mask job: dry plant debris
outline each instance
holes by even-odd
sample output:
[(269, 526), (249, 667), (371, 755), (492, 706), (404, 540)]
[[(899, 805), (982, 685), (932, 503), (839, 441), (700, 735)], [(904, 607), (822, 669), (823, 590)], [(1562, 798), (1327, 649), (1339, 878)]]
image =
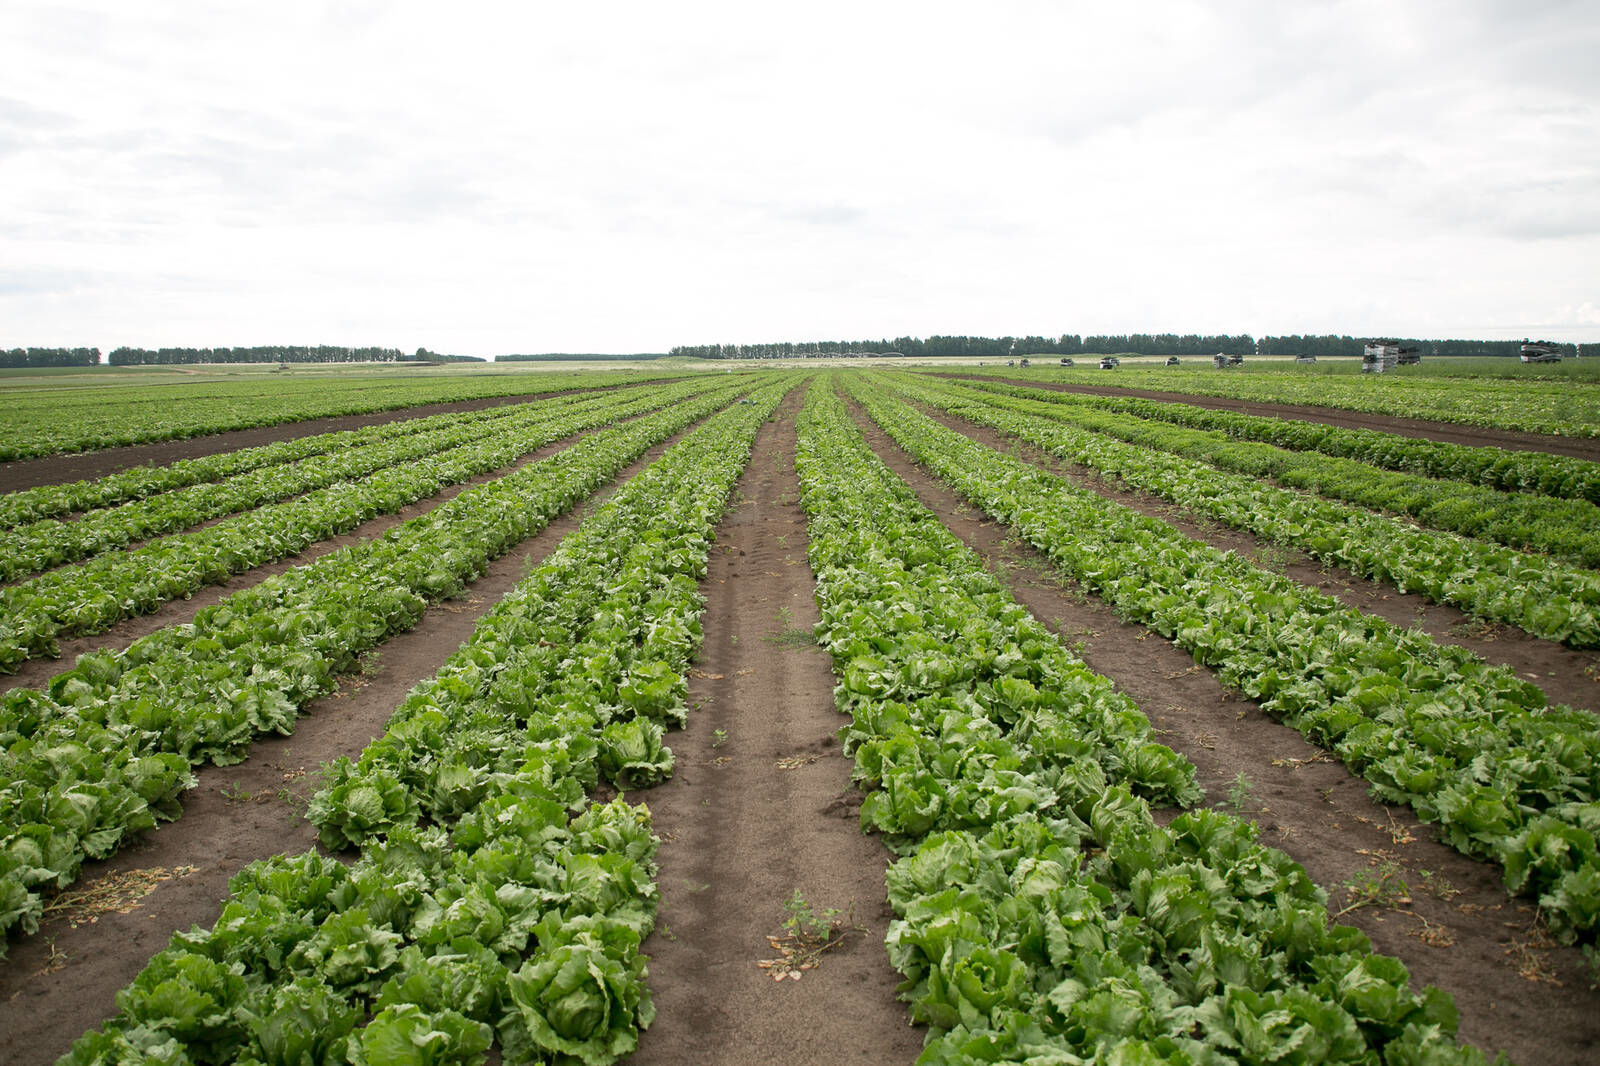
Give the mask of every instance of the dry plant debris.
[(63, 892), (54, 897), (44, 906), (43, 917), (47, 920), (58, 918), (66, 920), (71, 927), (95, 923), (104, 915), (115, 913), (125, 914), (135, 909), (143, 899), (160, 884), (193, 873), (197, 867), (188, 865), (171, 868), (154, 867), (115, 872), (84, 888)]

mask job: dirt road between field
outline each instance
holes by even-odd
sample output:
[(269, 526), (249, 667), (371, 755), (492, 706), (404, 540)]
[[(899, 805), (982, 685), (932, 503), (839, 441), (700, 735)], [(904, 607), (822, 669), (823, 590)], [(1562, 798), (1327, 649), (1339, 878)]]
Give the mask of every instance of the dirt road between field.
[[(1347, 428), (1372, 430), (1401, 436), (1478, 447), (1496, 447), (1513, 450), (1543, 451), (1600, 462), (1600, 438), (1576, 438), (1397, 417), (1330, 407), (1270, 403), (1202, 395), (1120, 387), (1031, 380), (1004, 380), (1005, 384), (1092, 395), (1137, 397), (1166, 402), (1182, 403), (1204, 408), (1320, 423)], [(997, 381), (1003, 379), (944, 372), (941, 376), (972, 381)]]
[[(394, 636), (366, 657), (361, 672), (343, 679), (339, 690), (308, 705), (292, 736), (263, 736), (240, 765), (198, 768), (199, 784), (183, 796), (183, 816), (140, 838), (105, 862), (89, 863), (70, 893), (101, 893), (129, 909), (63, 908), (32, 936), (15, 941), (0, 968), (0, 1061), (15, 1066), (44, 1066), (55, 1061), (85, 1031), (99, 1026), (115, 1012), (114, 995), (132, 980), (175, 931), (215, 923), (228, 880), (250, 861), (315, 847), (315, 832), (303, 816), (306, 799), (318, 789), (320, 764), (340, 755), (354, 757), (384, 730), (392, 712), (416, 683), (432, 675), (472, 632), (479, 618), (490, 609), (597, 506), (680, 438), (686, 430), (649, 450), (597, 493), (495, 561), (455, 599), (431, 605), (416, 628)], [(453, 490), (413, 506), (420, 513), (460, 490)], [(538, 455), (571, 445), (571, 438), (540, 450)], [(260, 570), (239, 576), (244, 584), (259, 579)], [(507, 474), (505, 469), (477, 481)]]
[[(794, 458), (795, 418), (804, 390), (795, 390), (758, 436), (753, 461), (735, 487), (730, 511), (719, 525), (705, 582), (704, 644), (691, 681), (689, 726), (668, 738), (677, 760), (673, 779), (637, 797), (648, 804), (663, 842), (659, 857), (662, 900), (657, 930), (645, 944), (658, 1018), (628, 1062), (634, 1066), (784, 1062), (871, 1066), (914, 1061), (924, 1032), (910, 1027), (883, 944), (889, 918), (884, 879), (888, 850), (858, 829), (859, 792), (850, 784), (850, 765), (835, 734), (846, 721), (834, 708), (829, 658), (808, 636), (817, 616)], [(838, 908), (847, 928), (841, 943), (819, 955), (820, 966), (776, 981), (785, 964), (763, 968), (759, 963), (784, 957), (766, 938), (783, 934), (787, 903), (798, 893), (815, 914)]]
[[(1592, 1060), (1600, 1047), (1600, 996), (1589, 990), (1589, 970), (1576, 949), (1556, 947), (1543, 935), (1531, 906), (1507, 898), (1495, 867), (1471, 860), (1442, 844), (1407, 810), (1371, 801), (1364, 785), (1323, 752), (1224, 686), (1187, 654), (1142, 626), (1124, 624), (1108, 606), (1061, 576), (1049, 560), (931, 478), (858, 410), (856, 416), (875, 450), (957, 536), (980, 554), (1018, 600), (1088, 662), (1136, 700), (1164, 742), (1193, 760), (1210, 803), (1258, 822), (1263, 842), (1288, 852), (1327, 890), (1331, 912), (1372, 897), (1338, 919), (1365, 931), (1378, 951), (1403, 959), (1417, 985), (1436, 984), (1454, 996), (1463, 1017), (1460, 1037), (1488, 1050), (1505, 1050), (1521, 1066), (1563, 1066)], [(984, 443), (988, 431), (963, 426)]]

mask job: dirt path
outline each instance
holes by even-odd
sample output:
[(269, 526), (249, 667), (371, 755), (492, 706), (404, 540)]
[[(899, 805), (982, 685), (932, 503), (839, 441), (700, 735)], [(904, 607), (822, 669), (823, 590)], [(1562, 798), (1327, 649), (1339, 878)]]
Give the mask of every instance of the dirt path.
[[(1138, 397), (1160, 401), (1184, 403), (1199, 407), (1328, 424), (1340, 427), (1373, 430), (1402, 436), (1477, 447), (1491, 446), (1512, 450), (1541, 451), (1600, 461), (1600, 438), (1576, 438), (1404, 418), (1339, 408), (1308, 405), (1278, 404), (1221, 397), (1143, 389), (1029, 380), (1005, 380), (1005, 384), (1092, 395)], [(940, 376), (979, 381), (996, 381), (1001, 379), (949, 373)]]
[[(457, 402), (428, 404), (362, 414), (278, 424), (224, 432), (180, 440), (158, 442), (0, 463), (0, 493), (102, 476), (137, 465), (167, 465), (179, 460), (222, 453), (320, 434), (357, 429), (436, 414), (472, 411), (532, 401), (569, 393), (533, 392), (517, 395), (489, 397)], [(580, 391), (600, 391), (618, 386), (608, 385)]]
[(1169, 501), (1102, 479), (1085, 467), (1064, 462), (1032, 444), (932, 408), (918, 406), (927, 415), (985, 445), (1013, 454), (1131, 509), (1169, 523), (1185, 536), (1243, 556), (1256, 564), (1335, 597), (1347, 605), (1403, 626), (1419, 628), (1439, 642), (1461, 645), (1489, 662), (1509, 667), (1541, 687), (1553, 701), (1600, 712), (1600, 650), (1578, 650), (1534, 636), (1516, 627), (1479, 620), (1452, 606), (1433, 603), (1421, 595), (1407, 594), (1339, 567), (1326, 566), (1296, 549), (1280, 546), (1191, 513)]
[(1234, 696), (1184, 652), (1142, 627), (1123, 623), (1108, 606), (1061, 578), (1046, 558), (964, 503), (915, 464), (860, 412), (856, 412), (871, 445), (961, 539), (981, 554), (1018, 600), (1098, 670), (1135, 699), (1167, 744), (1193, 760), (1210, 801), (1258, 821), (1264, 842), (1290, 853), (1327, 892), (1333, 912), (1351, 902), (1346, 883), (1382, 885), (1385, 872), (1405, 880), (1410, 903), (1394, 907), (1362, 906), (1339, 919), (1363, 929), (1379, 951), (1404, 959), (1417, 985), (1435, 983), (1454, 996), (1463, 1016), (1461, 1037), (1487, 1049), (1506, 1051), (1519, 1066), (1556, 1066), (1593, 1061), (1600, 1044), (1600, 997), (1590, 991), (1588, 970), (1577, 950), (1550, 946), (1543, 938), (1531, 907), (1508, 899), (1494, 867), (1468, 859), (1442, 844), (1406, 810), (1377, 804), (1367, 796), (1365, 786), (1318, 749), (1262, 712), (1253, 702)]
[[(802, 635), (817, 621), (794, 465), (794, 418), (802, 397), (797, 389), (757, 437), (753, 461), (734, 489), (734, 505), (719, 527), (703, 592), (707, 599), (704, 643), (690, 689), (691, 714), (688, 729), (669, 738), (677, 760), (673, 779), (642, 796), (663, 842), (659, 858), (662, 902), (657, 930), (645, 945), (658, 1018), (628, 1062), (638, 1066), (783, 1062), (874, 1065), (912, 1062), (920, 1051), (923, 1033), (910, 1027), (883, 944), (889, 918), (883, 874), (890, 857), (881, 843), (858, 829), (859, 792), (849, 783), (851, 765), (834, 736), (844, 721), (834, 708), (829, 657)], [(775, 981), (756, 962), (778, 956), (765, 937), (782, 933), (786, 903), (797, 890), (813, 908), (851, 910), (857, 931), (800, 980)]]
[(36, 935), (15, 941), (0, 968), (0, 1061), (15, 1066), (46, 1066), (67, 1050), (73, 1040), (114, 1013), (114, 994), (132, 980), (175, 930), (214, 923), (229, 879), (250, 861), (314, 847), (315, 831), (303, 817), (305, 800), (316, 790), (319, 765), (339, 755), (354, 757), (385, 728), (389, 717), (411, 687), (432, 674), (470, 636), (477, 621), (598, 504), (682, 437), (683, 432), (651, 449), (587, 501), (498, 559), (456, 599), (429, 608), (418, 626), (383, 643), (360, 674), (344, 678), (339, 690), (309, 705), (291, 737), (262, 737), (242, 764), (198, 770), (199, 786), (184, 795), (184, 814), (102, 863), (89, 863), (74, 890), (105, 888), (140, 871), (162, 870), (160, 882), (128, 912), (103, 914), (93, 923), (74, 926), (64, 917), (46, 921)]

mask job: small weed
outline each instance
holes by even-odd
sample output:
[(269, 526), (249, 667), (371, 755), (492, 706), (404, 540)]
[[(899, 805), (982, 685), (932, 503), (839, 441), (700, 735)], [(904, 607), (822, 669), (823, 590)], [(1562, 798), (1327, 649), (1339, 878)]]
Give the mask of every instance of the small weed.
[(1388, 908), (1408, 905), (1412, 902), (1409, 887), (1401, 876), (1401, 868), (1393, 862), (1381, 862), (1373, 865), (1367, 870), (1346, 880), (1343, 886), (1350, 902), (1332, 917), (1338, 918), (1355, 910), (1369, 906)]
[(1228, 791), (1227, 799), (1218, 804), (1219, 807), (1226, 807), (1237, 816), (1242, 816), (1247, 809), (1253, 809), (1254, 798), (1253, 793), (1253, 785), (1246, 775), (1241, 771), (1236, 776)]
[(35, 972), (34, 977), (40, 977), (64, 968), (69, 960), (69, 955), (57, 947), (54, 936), (46, 938), (46, 944), (48, 955), (43, 965)]
[(757, 965), (769, 973), (775, 981), (800, 979), (803, 972), (818, 967), (824, 953), (842, 944), (850, 934), (862, 930), (853, 924), (853, 911), (848, 915), (836, 908), (827, 908), (817, 912), (797, 888), (785, 905), (786, 916), (782, 924), (783, 934), (767, 938), (769, 945), (780, 953), (778, 958), (759, 960)]
[(1282, 574), (1286, 572), (1290, 557), (1288, 551), (1279, 545), (1263, 545), (1254, 554), (1253, 562), (1258, 568), (1277, 574)]
[(251, 793), (243, 788), (237, 780), (231, 783), (223, 786), (220, 791), (224, 800), (229, 803), (248, 803), (252, 798)]
[(720, 728), (713, 730), (711, 747), (714, 749), (718, 748), (727, 741), (728, 737), (727, 730)]
[(777, 609), (777, 619), (781, 627), (778, 633), (764, 636), (762, 640), (767, 643), (785, 647), (812, 647), (816, 645), (816, 638), (812, 629), (794, 625), (792, 609), (785, 604)]
[(826, 908), (819, 914), (815, 912), (797, 888), (785, 905), (786, 917), (782, 925), (788, 935), (800, 938), (824, 938), (828, 936), (841, 912), (836, 908)]
[(370, 678), (381, 672), (383, 668), (381, 651), (375, 649), (367, 652), (359, 658), (359, 672), (362, 677)]

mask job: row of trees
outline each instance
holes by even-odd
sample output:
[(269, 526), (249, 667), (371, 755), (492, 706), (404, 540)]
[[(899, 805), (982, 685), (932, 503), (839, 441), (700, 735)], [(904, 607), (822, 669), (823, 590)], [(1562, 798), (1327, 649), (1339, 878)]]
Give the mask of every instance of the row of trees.
[(0, 368), (90, 366), (99, 365), (101, 353), (98, 348), (53, 348), (29, 347), (0, 350)]
[(606, 354), (602, 353), (544, 353), (540, 354), (524, 354), (496, 355), (495, 362), (542, 361), (589, 361), (634, 360), (642, 361), (663, 358), (665, 353)]
[(909, 357), (987, 357), (1002, 358), (1029, 355), (1074, 355), (1087, 353), (1134, 352), (1159, 355), (1212, 354), (1219, 352), (1246, 354), (1255, 353), (1255, 341), (1249, 336), (1155, 334), (1089, 335), (1066, 334), (1059, 336), (988, 337), (935, 335), (924, 338), (903, 336), (892, 339), (841, 341), (790, 342), (758, 344), (722, 344), (674, 347), (669, 354), (708, 359), (774, 359), (892, 353)]
[(109, 354), (110, 365), (172, 365), (206, 363), (323, 363), (362, 362), (480, 362), (479, 357), (443, 355), (420, 348), (413, 354), (407, 354), (397, 349), (373, 347), (268, 345), (251, 347), (187, 348), (183, 347), (151, 349), (118, 347)]
[[(893, 353), (910, 357), (1006, 357), (1116, 353), (1130, 352), (1156, 356), (1232, 354), (1343, 356), (1361, 357), (1367, 338), (1335, 335), (1264, 336), (1258, 340), (1250, 335), (1136, 334), (1113, 335), (1007, 336), (993, 338), (962, 336), (899, 337), (892, 339), (677, 346), (669, 354), (706, 359), (775, 359)], [(1522, 342), (1457, 339), (1397, 339), (1403, 346), (1416, 346), (1426, 356), (1517, 356)], [(1568, 357), (1576, 355), (1578, 345), (1560, 345)]]

